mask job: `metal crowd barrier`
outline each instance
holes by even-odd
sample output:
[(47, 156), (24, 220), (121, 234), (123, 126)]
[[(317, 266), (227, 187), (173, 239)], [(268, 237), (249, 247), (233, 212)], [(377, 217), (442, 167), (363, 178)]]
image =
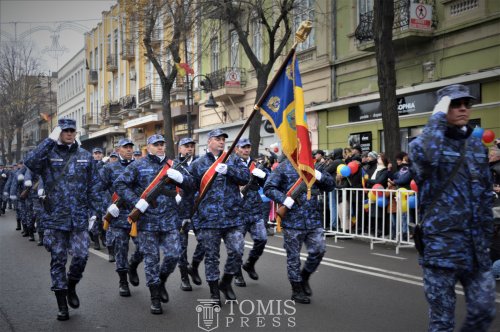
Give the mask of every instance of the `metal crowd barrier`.
[(399, 254), (399, 249), (405, 247), (413, 247), (414, 243), (412, 239), (412, 228), (418, 221), (418, 210), (414, 207), (418, 206), (417, 196), (414, 191), (401, 189), (397, 190), (380, 189), (374, 190), (370, 189), (344, 188), (333, 191), (327, 194), (323, 193), (324, 218), (323, 222), (326, 236), (334, 236), (336, 243), (338, 238), (353, 238), (369, 240), (371, 251), (377, 243), (390, 243), (395, 245), (396, 254)]

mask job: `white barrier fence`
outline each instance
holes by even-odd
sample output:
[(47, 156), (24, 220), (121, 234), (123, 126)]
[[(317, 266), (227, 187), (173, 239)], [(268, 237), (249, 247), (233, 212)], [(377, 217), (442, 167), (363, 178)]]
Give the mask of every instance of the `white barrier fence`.
[(395, 245), (396, 254), (399, 254), (399, 249), (403, 247), (413, 247), (414, 243), (411, 237), (411, 229), (418, 221), (417, 202), (417, 196), (414, 191), (401, 189), (397, 190), (380, 189), (374, 190), (351, 188), (337, 189), (329, 194), (323, 193), (324, 211), (324, 227), (326, 236), (334, 236), (336, 243), (338, 238), (356, 238), (369, 240), (371, 250), (378, 243), (391, 243)]

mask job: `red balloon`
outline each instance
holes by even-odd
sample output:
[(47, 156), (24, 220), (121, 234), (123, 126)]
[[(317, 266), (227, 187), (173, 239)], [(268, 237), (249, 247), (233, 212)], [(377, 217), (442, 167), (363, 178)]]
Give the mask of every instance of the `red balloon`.
[(380, 184), (375, 184), (374, 186), (373, 184), (372, 190), (373, 194), (378, 195), (380, 197), (382, 197), (384, 195), (384, 191), (378, 191), (381, 190), (386, 189)]
[(274, 150), (275, 153), (278, 153), (279, 152), (279, 148), (277, 147), (275, 147)]
[(411, 180), (410, 185), (411, 190), (414, 190), (412, 191), (418, 192), (418, 187), (415, 181), (413, 180)]
[(354, 161), (352, 161), (347, 164), (347, 165), (351, 170), (351, 174), (355, 174), (359, 170), (359, 166), (358, 162)]
[(485, 130), (483, 134), (482, 139), (484, 142), (485, 143), (491, 143), (495, 138), (495, 133), (491, 130)]

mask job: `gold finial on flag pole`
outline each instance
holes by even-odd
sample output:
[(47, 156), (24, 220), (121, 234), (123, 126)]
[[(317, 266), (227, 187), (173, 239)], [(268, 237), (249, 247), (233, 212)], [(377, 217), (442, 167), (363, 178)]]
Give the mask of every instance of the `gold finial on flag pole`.
[(301, 43), (305, 41), (310, 33), (310, 32), (312, 28), (312, 22), (308, 20), (306, 21), (302, 21), (301, 24), (297, 30), (295, 34), (295, 39), (296, 43)]

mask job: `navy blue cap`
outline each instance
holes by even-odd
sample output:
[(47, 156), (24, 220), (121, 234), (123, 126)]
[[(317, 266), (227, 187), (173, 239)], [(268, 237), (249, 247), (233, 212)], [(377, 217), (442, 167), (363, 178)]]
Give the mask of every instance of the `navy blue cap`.
[(195, 144), (197, 143), (191, 138), (189, 137), (187, 138), (183, 138), (179, 141), (179, 145), (183, 145), (192, 143)]
[(218, 128), (213, 130), (208, 133), (208, 138), (223, 136), (226, 138), (228, 138), (227, 132), (226, 134), (222, 129)]
[(475, 97), (471, 95), (468, 87), (464, 85), (460, 84), (454, 84), (441, 88), (437, 93), (437, 102), (439, 102), (444, 96), (448, 96), (451, 100), (465, 98), (477, 99)]
[(113, 151), (110, 155), (110, 157), (114, 157), (118, 158), (119, 157), (118, 153), (114, 152)]
[(58, 126), (63, 130), (68, 129), (72, 129), (76, 130), (76, 124), (75, 120), (67, 118), (63, 118), (58, 120)]
[(141, 156), (142, 154), (143, 153), (139, 150), (135, 150), (133, 153), (134, 156)]
[(147, 139), (147, 144), (153, 144), (157, 142), (165, 142), (165, 140), (163, 136), (158, 134), (155, 134), (151, 136)]
[(134, 145), (134, 144), (130, 139), (126, 138), (123, 138), (119, 140), (118, 145), (120, 147), (127, 145)]
[(98, 147), (94, 148), (93, 147), (92, 153), (94, 153), (98, 152), (103, 153), (103, 152), (102, 148)]
[(247, 145), (251, 146), (251, 143), (249, 139), (247, 138), (241, 138), (236, 145), (236, 146), (240, 147), (249, 146)]

